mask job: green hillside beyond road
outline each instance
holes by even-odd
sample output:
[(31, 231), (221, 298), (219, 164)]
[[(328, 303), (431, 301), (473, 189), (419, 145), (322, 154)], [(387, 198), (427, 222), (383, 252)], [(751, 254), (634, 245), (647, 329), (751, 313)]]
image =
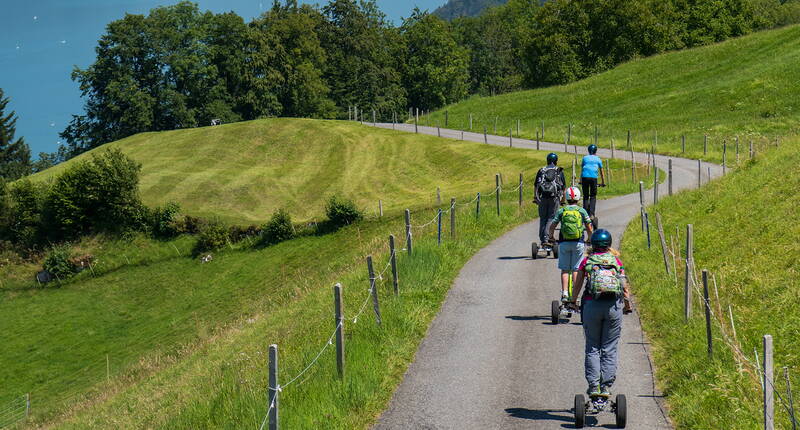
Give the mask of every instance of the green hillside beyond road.
[[(519, 119), (523, 138), (534, 138), (544, 121), (546, 140), (562, 143), (567, 133), (567, 124), (573, 124), (571, 142), (588, 145), (598, 126), (600, 146), (609, 147), (612, 136), (618, 148), (625, 146), (627, 129), (632, 131), (635, 149), (650, 150), (658, 134), (657, 152), (675, 155), (681, 154), (681, 134), (687, 137), (685, 156), (721, 162), (722, 139), (727, 139), (730, 156), (734, 151), (735, 134), (740, 137), (743, 153), (752, 138), (756, 142), (799, 131), (800, 112), (800, 25), (763, 32), (709, 46), (665, 54), (630, 62), (606, 72), (572, 84), (506, 94), (494, 97), (475, 97), (447, 107), (420, 120), (424, 124), (444, 124), (445, 110), (449, 113), (449, 127), (468, 129), (468, 116), (473, 113), (473, 131), (482, 132), (485, 125), (492, 134), (497, 117), (497, 134), (507, 134), (510, 128), (515, 130)], [(703, 155), (703, 137), (709, 136), (709, 154)]]

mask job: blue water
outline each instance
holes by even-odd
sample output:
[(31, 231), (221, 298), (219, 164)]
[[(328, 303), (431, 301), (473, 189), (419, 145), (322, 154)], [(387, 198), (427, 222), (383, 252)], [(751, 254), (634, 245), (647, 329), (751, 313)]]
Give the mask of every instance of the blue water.
[[(176, 3), (162, 0), (10, 0), (3, 1), (0, 23), (3, 29), (0, 33), (0, 87), (11, 100), (8, 107), (18, 113), (17, 136), (23, 136), (34, 154), (55, 151), (59, 142), (58, 134), (71, 121), (71, 115), (81, 113), (83, 104), (77, 84), (71, 81), (70, 74), (75, 66), (84, 68), (93, 62), (96, 43), (108, 22), (121, 18), (126, 13), (145, 14), (154, 7)], [(249, 21), (271, 6), (273, 0), (197, 0), (201, 9), (217, 12), (234, 11)], [(415, 7), (432, 10), (443, 4), (446, 0), (421, 0), (413, 1), (377, 0), (380, 6), (390, 19), (398, 23)]]

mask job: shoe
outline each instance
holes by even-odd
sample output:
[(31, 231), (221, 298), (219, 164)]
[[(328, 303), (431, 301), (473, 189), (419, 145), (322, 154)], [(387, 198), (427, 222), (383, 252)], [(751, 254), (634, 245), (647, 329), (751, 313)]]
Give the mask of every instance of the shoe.
[(594, 397), (601, 396), (602, 393), (599, 386), (590, 386), (587, 390), (587, 394), (590, 398)]
[(610, 387), (606, 386), (602, 386), (600, 389), (600, 393), (599, 396), (610, 398), (611, 396)]
[(570, 301), (569, 295), (567, 293), (563, 292), (562, 291), (561, 301), (562, 303), (566, 303)]

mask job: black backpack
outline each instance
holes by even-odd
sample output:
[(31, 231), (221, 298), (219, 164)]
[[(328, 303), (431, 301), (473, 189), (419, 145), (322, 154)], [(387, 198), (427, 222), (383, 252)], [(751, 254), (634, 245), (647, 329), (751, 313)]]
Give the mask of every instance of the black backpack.
[(540, 196), (547, 197), (555, 197), (560, 196), (560, 193), (563, 186), (560, 182), (560, 169), (557, 167), (546, 167), (542, 169), (537, 185), (537, 189)]

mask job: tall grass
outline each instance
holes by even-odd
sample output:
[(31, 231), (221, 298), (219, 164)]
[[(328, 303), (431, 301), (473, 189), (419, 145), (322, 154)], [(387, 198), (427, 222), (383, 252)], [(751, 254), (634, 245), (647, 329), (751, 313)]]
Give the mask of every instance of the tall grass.
[[(706, 429), (749, 429), (762, 427), (761, 387), (755, 366), (755, 350), (762, 351), (761, 340), (764, 334), (774, 335), (776, 388), (786, 400), (786, 385), (783, 381), (781, 367), (788, 366), (793, 385), (800, 383), (800, 345), (796, 341), (800, 319), (798, 264), (800, 228), (797, 223), (780, 221), (796, 212), (796, 186), (799, 179), (796, 166), (800, 159), (795, 149), (800, 140), (792, 137), (780, 148), (771, 150), (701, 189), (662, 199), (649, 210), (653, 220), (660, 213), (678, 272), (676, 277), (666, 276), (658, 241), (649, 251), (638, 222), (631, 223), (622, 241), (627, 268), (640, 308), (644, 328), (652, 341), (658, 380), (670, 406), (670, 415), (679, 428)], [(704, 315), (700, 290), (694, 290), (693, 318), (684, 324), (683, 293), (685, 230), (687, 224), (694, 224), (694, 254), (698, 276), (703, 268), (712, 275), (711, 302), (714, 318), (714, 359), (707, 359)], [(785, 407), (776, 399), (777, 428), (791, 428)], [(729, 306), (735, 323), (730, 322)]]

